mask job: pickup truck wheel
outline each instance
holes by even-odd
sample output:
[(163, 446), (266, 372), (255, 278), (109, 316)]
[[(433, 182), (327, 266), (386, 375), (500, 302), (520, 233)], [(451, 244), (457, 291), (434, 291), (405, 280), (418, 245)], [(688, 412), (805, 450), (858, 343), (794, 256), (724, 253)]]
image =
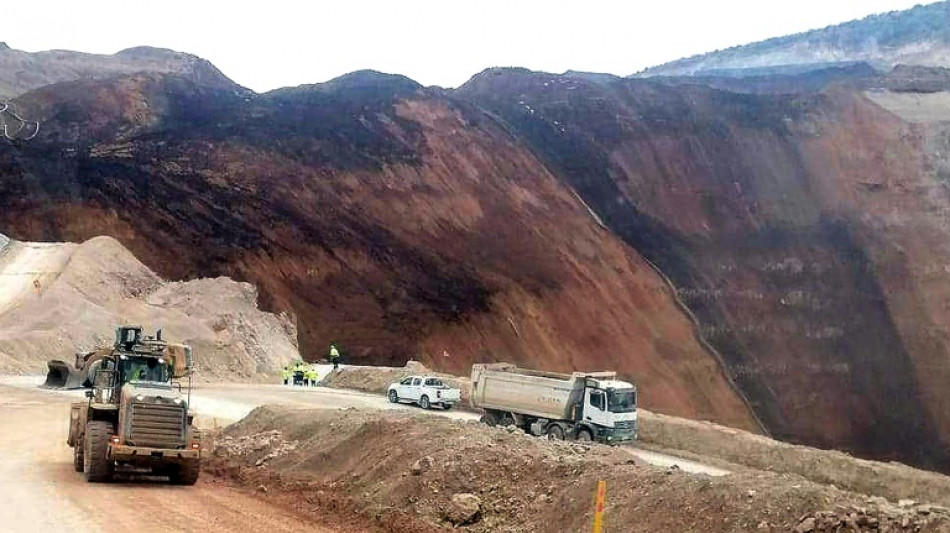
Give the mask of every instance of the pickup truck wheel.
[(565, 436), (564, 430), (560, 425), (556, 424), (552, 424), (547, 427), (546, 432), (549, 439), (556, 440), (564, 440)]
[(85, 447), (83, 452), (84, 458), (84, 468), (88, 482), (107, 482), (112, 480), (114, 473), (114, 462), (107, 456), (109, 440), (115, 432), (114, 423), (102, 421), (89, 421), (83, 439)]
[(451, 409), (452, 408), (452, 404), (445, 403), (447, 404), (443, 404), (443, 409), (446, 410), (446, 411)]
[(394, 390), (390, 390), (388, 394), (389, 401), (392, 403), (398, 403), (399, 399), (398, 397), (398, 393)]
[(426, 410), (430, 409), (431, 405), (429, 399), (427, 395), (423, 395), (420, 399), (419, 404), (421, 408)]
[(590, 442), (593, 440), (590, 431), (586, 429), (580, 429), (577, 434), (577, 440), (583, 442)]
[(74, 443), (73, 451), (74, 457), (74, 467), (75, 471), (80, 473), (84, 472), (84, 444), (81, 438)]

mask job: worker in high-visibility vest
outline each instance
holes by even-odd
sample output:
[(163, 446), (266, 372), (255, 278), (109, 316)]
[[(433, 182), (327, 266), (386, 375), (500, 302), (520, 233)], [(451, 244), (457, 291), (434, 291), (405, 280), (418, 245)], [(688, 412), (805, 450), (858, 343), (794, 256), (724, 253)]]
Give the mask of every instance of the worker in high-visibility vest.
[(331, 342), (329, 352), (329, 359), (332, 364), (334, 369), (338, 368), (340, 357), (340, 353), (335, 344)]
[(283, 368), (281, 372), (284, 385), (292, 385), (293, 372), (289, 365)]
[(311, 365), (307, 372), (307, 380), (310, 386), (316, 386), (318, 378), (319, 378), (319, 374), (315, 366)]

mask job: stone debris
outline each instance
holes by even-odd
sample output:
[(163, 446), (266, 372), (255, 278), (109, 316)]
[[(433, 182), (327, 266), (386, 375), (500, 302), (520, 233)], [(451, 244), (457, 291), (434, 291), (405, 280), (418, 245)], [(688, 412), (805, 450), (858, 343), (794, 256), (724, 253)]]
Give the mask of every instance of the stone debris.
[(239, 457), (248, 459), (255, 456), (254, 465), (261, 468), (269, 461), (287, 455), (297, 449), (298, 441), (288, 441), (284, 439), (281, 430), (272, 430), (270, 431), (239, 437), (225, 436), (215, 441), (214, 455), (221, 457)]
[(444, 518), (453, 525), (459, 526), (472, 524), (478, 521), (481, 510), (481, 499), (476, 495), (469, 493), (457, 493), (452, 496), (449, 504), (444, 511)]
[(820, 511), (803, 516), (793, 531), (797, 533), (828, 533), (841, 531), (856, 532), (886, 532), (921, 531), (935, 523), (946, 524), (950, 517), (948, 510), (939, 506), (927, 505), (918, 505), (914, 500), (901, 500), (895, 505), (880, 498), (874, 498), (873, 507), (851, 507), (839, 506), (833, 511)]
[(412, 475), (417, 476), (421, 475), (427, 471), (433, 464), (433, 458), (430, 456), (426, 456), (416, 461), (411, 467), (410, 471)]

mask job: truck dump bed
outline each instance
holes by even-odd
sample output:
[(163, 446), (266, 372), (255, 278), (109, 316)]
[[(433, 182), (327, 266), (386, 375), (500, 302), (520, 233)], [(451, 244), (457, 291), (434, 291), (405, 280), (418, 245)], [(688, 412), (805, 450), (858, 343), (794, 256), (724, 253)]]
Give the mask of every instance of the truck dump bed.
[(576, 411), (573, 406), (582, 402), (587, 378), (609, 379), (615, 376), (614, 372), (601, 373), (581, 373), (565, 374), (524, 369), (508, 364), (474, 364), (471, 378), (473, 387), (471, 399), (472, 407), (509, 412), (556, 420), (574, 420)]

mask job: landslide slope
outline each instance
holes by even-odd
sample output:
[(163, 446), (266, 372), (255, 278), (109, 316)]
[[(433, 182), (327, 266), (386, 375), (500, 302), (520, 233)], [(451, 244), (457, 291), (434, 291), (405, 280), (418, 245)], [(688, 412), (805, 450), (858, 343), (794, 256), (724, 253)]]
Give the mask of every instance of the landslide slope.
[(742, 76), (802, 72), (837, 64), (842, 65), (865, 62), (883, 70), (888, 70), (899, 64), (944, 67), (950, 62), (950, 2), (945, 1), (916, 6), (912, 9), (870, 16), (864, 19), (793, 35), (785, 36), (683, 59), (647, 69), (635, 76), (678, 76), (713, 75)]
[(224, 275), (256, 284), (267, 309), (295, 312), (302, 351), (312, 360), (322, 356), (330, 340), (342, 341), (349, 362), (402, 363), (412, 356), (440, 369), (465, 373), (473, 361), (503, 360), (556, 370), (613, 368), (640, 383), (645, 403), (662, 411), (755, 429), (753, 416), (714, 358), (697, 340), (693, 326), (662, 279), (645, 260), (599, 223), (582, 201), (498, 120), (473, 105), (421, 87), (406, 78), (361, 71), (326, 84), (283, 90), (263, 95), (243, 95), (176, 76), (141, 73), (107, 80), (82, 80), (45, 87), (16, 98), (11, 105), (42, 124), (34, 139), (0, 143), (0, 225), (18, 238), (80, 240), (99, 234), (113, 235), (160, 274), (175, 278)]
[[(641, 80), (595, 80), (579, 75), (560, 76), (497, 68), (477, 75), (458, 93), (503, 118), (563, 182), (569, 183), (611, 229), (670, 276), (683, 300), (703, 325), (703, 334), (722, 354), (729, 372), (772, 432), (784, 439), (932, 466), (949, 467), (950, 413), (948, 338), (950, 202), (947, 191), (947, 133), (941, 124), (910, 123), (876, 105), (859, 90), (842, 89), (793, 94), (737, 94), (695, 85), (672, 86)], [(875, 97), (897, 109), (909, 109), (908, 93), (875, 92)], [(935, 94), (930, 101), (935, 114), (944, 97)]]

